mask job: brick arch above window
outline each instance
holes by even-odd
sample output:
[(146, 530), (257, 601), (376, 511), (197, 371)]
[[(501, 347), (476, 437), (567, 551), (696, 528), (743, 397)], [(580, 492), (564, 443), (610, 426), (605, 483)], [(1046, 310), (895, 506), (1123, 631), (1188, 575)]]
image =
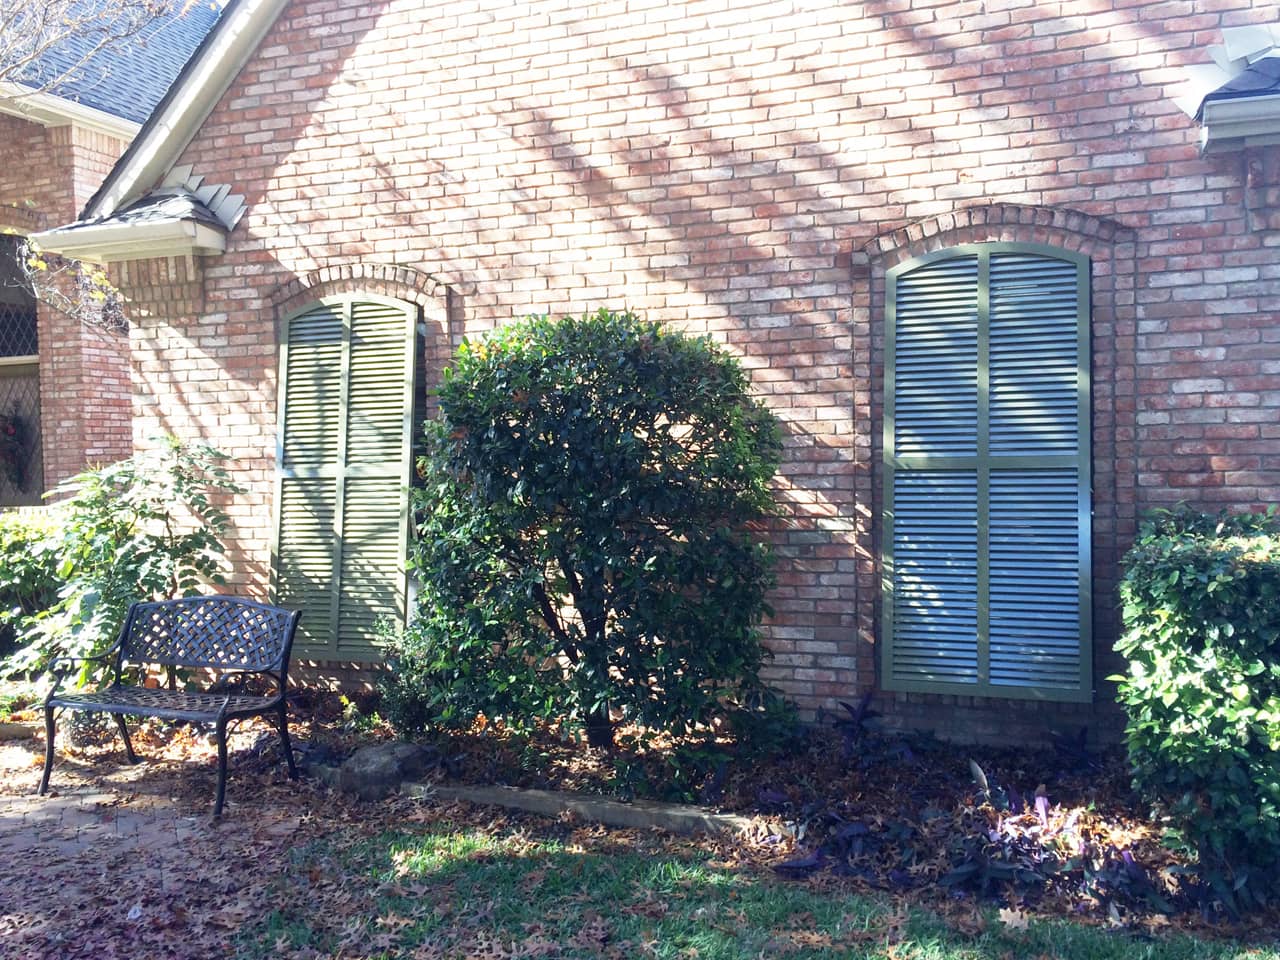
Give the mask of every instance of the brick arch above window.
[(1136, 239), (1136, 231), (1119, 222), (1072, 209), (1010, 203), (995, 203), (962, 208), (930, 218), (923, 219), (883, 232), (862, 245), (854, 258), (884, 270), (921, 255), (968, 243), (997, 242), (1036, 243), (1095, 258), (1113, 256), (1117, 248), (1132, 244)]
[(436, 277), (412, 267), (387, 264), (354, 262), (328, 266), (291, 278), (277, 287), (268, 297), (279, 320), (315, 301), (334, 296), (372, 294), (404, 301), (421, 307), (426, 322), (440, 325), (438, 331), (450, 344), (455, 338), (450, 288)]

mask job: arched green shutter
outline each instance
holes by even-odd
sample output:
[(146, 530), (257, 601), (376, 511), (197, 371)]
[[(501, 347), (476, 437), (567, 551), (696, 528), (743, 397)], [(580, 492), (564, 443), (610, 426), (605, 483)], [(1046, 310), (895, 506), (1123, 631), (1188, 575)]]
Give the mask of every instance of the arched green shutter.
[(1051, 248), (989, 244), (960, 247), (904, 264), (888, 272), (882, 681), (886, 689), (1070, 700), (1091, 699), (1088, 345), (1088, 260)]
[(305, 610), (299, 631), (299, 655), (320, 659), (366, 662), (380, 658), (374, 640), (376, 623), (383, 617), (403, 624), (406, 604), (407, 490), (410, 477), (413, 386), (413, 349), (417, 309), (410, 304), (366, 296), (328, 299), (284, 320), (280, 383), (277, 494), (277, 544), (273, 573), (276, 602)]

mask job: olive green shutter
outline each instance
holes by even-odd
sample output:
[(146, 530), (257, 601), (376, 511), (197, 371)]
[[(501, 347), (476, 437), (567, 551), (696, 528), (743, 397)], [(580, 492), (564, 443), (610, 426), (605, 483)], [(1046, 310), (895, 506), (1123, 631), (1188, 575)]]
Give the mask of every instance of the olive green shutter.
[(325, 300), (285, 320), (281, 370), (277, 498), (278, 520), (274, 586), (277, 602), (305, 610), (300, 627), (299, 654), (316, 658), (358, 661), (376, 660), (375, 627), (381, 618), (404, 622), (406, 581), (407, 488), (409, 480), (415, 307), (396, 301), (362, 297)]
[(1088, 358), (1088, 261), (1050, 248), (989, 244), (956, 248), (893, 268), (888, 277), (885, 449), (884, 594), (882, 680), (887, 689), (1086, 701), (1091, 697)]

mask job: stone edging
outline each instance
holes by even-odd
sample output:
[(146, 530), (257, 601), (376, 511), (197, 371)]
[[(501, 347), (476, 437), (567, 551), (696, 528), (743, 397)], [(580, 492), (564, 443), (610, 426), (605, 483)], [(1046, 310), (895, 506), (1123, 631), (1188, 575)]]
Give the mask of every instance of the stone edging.
[(0, 742), (32, 738), (43, 731), (43, 723), (20, 721), (6, 721), (0, 723)]
[(622, 828), (656, 828), (679, 834), (739, 834), (751, 832), (756, 824), (751, 818), (730, 814), (715, 814), (693, 806), (640, 801), (626, 802), (580, 794), (499, 786), (484, 786), (406, 783), (401, 786), (402, 794), (452, 802), (463, 801), (481, 805), (499, 806), (552, 817), (570, 813), (589, 821)]
[[(758, 829), (759, 822), (741, 815), (712, 813), (697, 807), (644, 801), (625, 802), (581, 794), (509, 787), (419, 783), (405, 781), (399, 788), (402, 795), (449, 802), (462, 802), (508, 808), (550, 817), (570, 813), (585, 820), (619, 828), (656, 828), (679, 834), (746, 834)], [(338, 781), (338, 768), (312, 764), (305, 772), (335, 789)]]

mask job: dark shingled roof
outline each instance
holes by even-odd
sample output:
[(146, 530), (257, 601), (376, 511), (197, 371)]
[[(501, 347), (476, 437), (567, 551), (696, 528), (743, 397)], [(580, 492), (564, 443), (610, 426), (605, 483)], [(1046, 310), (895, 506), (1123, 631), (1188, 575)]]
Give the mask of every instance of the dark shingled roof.
[(1280, 56), (1268, 56), (1256, 61), (1242, 72), (1206, 96), (1204, 102), (1245, 98), (1280, 94)]
[[(138, 123), (144, 123), (217, 20), (220, 10), (211, 0), (175, 0), (174, 10), (151, 21), (135, 36), (100, 51), (89, 61), (58, 81), (48, 93)], [(55, 76), (72, 69), (92, 46), (92, 39), (73, 35), (52, 48), (19, 79), (40, 86), (42, 77)]]
[(63, 232), (110, 224), (121, 224), (179, 220), (187, 220), (202, 223), (226, 231), (227, 227), (189, 190), (179, 187), (167, 187), (158, 189), (107, 218), (89, 221), (80, 221), (58, 229)]

